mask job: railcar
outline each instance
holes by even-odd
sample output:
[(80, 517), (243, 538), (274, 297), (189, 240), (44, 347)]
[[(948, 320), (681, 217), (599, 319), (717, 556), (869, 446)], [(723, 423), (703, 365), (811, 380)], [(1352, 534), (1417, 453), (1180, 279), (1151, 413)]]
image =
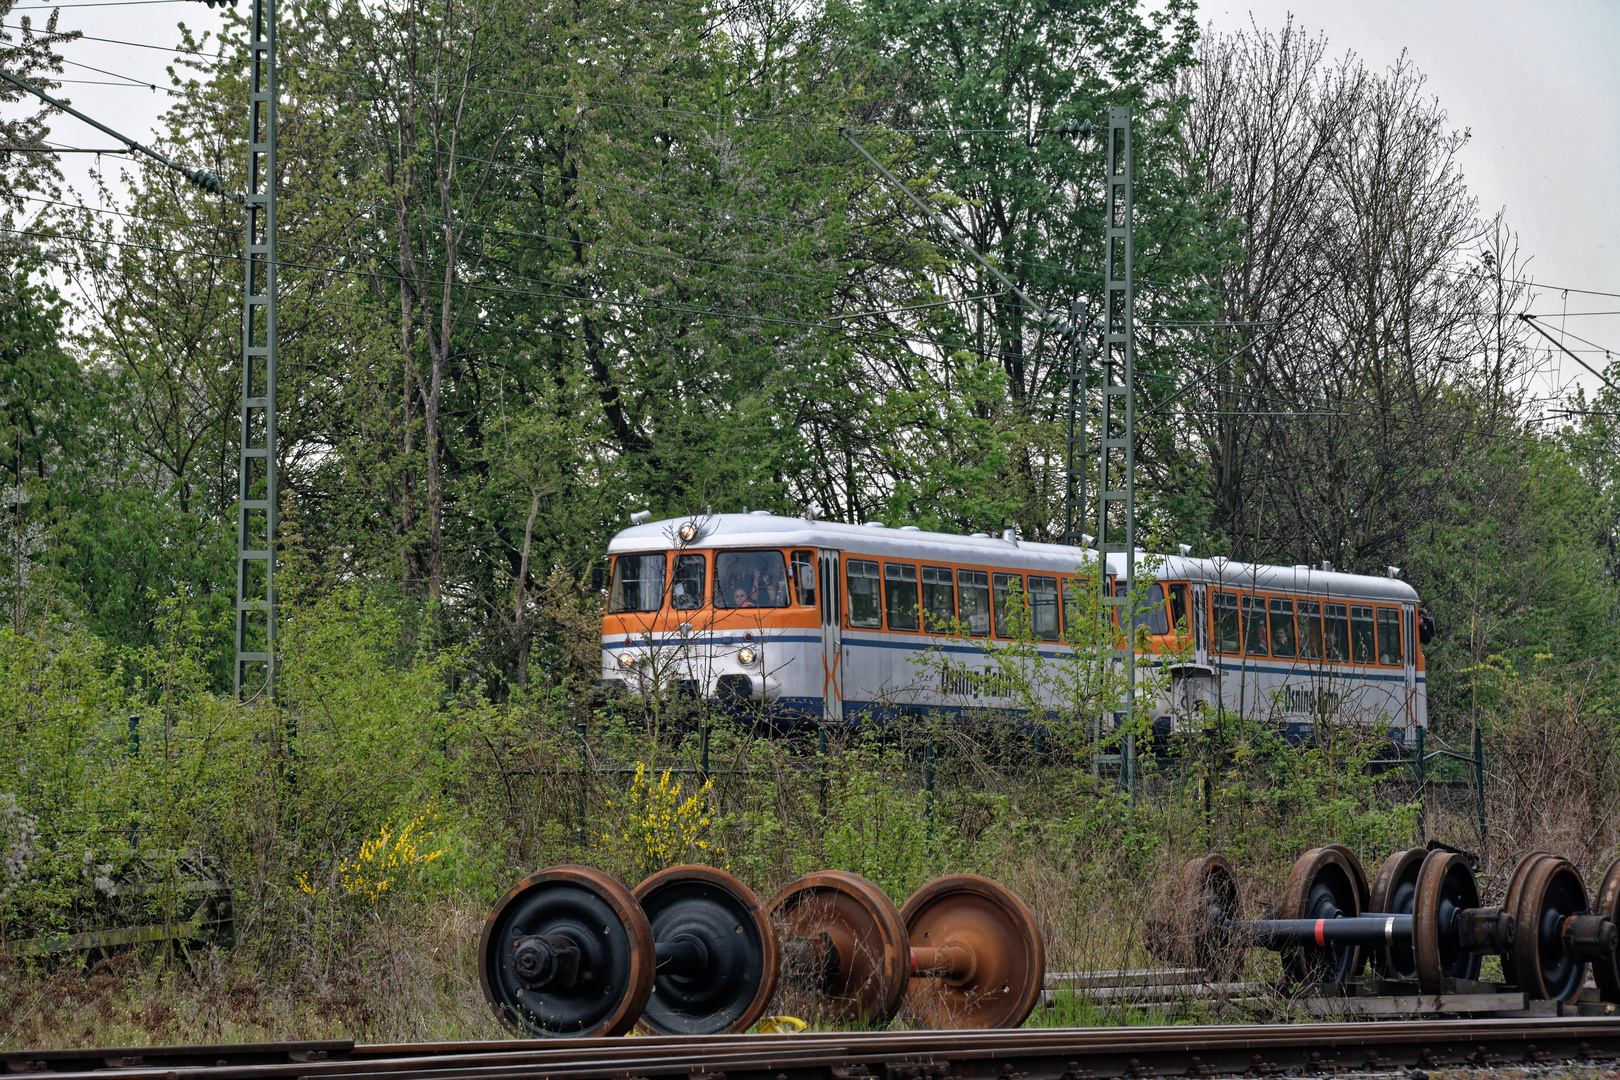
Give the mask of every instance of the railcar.
[[(641, 694), (673, 691), (768, 710), (773, 716), (838, 722), (883, 712), (1017, 708), (1022, 700), (990, 653), (1021, 634), (1043, 658), (1059, 662), (1074, 651), (1064, 635), (1076, 590), (1093, 588), (1100, 556), (1092, 549), (1019, 540), (1014, 533), (963, 536), (873, 523), (854, 525), (754, 512), (646, 522), (622, 531), (609, 544), (608, 604), (602, 631), (603, 684)], [(1168, 667), (1147, 706), (1160, 733), (1173, 730), (1205, 702), (1268, 720), (1298, 739), (1324, 720), (1384, 728), (1403, 743), (1428, 724), (1418, 594), (1404, 581), (1303, 566), (1282, 567), (1171, 555), (1163, 557), (1136, 617), (1139, 673)], [(1110, 554), (1102, 569), (1113, 584), (1124, 576), (1123, 555)]]

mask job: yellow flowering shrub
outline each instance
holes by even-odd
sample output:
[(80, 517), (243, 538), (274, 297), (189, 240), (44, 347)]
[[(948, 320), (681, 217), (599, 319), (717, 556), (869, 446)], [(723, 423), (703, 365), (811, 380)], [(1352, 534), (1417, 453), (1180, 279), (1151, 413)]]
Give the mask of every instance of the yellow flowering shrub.
[(428, 829), (436, 815), (430, 804), (396, 829), (393, 825), (384, 826), (376, 837), (362, 843), (359, 852), (338, 867), (334, 876), (335, 886), (313, 885), (305, 874), (298, 875), (298, 884), (305, 893), (316, 896), (331, 891), (341, 898), (355, 898), (374, 903), (392, 888), (396, 882), (444, 855), (443, 847), (433, 848), (434, 833)]
[(607, 842), (623, 845), (644, 875), (677, 864), (698, 861), (710, 848), (705, 836), (712, 822), (708, 802), (712, 781), (706, 782), (689, 796), (683, 797), (684, 781), (676, 780), (667, 769), (653, 781), (644, 762), (638, 761), (627, 797), (622, 803), (609, 803), (610, 810), (620, 819), (619, 833), (606, 836)]

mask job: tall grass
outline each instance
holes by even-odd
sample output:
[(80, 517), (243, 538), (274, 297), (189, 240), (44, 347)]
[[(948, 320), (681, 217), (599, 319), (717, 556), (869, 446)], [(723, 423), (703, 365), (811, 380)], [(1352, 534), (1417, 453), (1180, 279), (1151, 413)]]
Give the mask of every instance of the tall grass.
[[(585, 687), (544, 683), (499, 706), (484, 699), (452, 649), (426, 650), (396, 611), (360, 593), (339, 591), (287, 618), (279, 700), (235, 705), (205, 688), (198, 627), (183, 597), (169, 608), (160, 645), (123, 655), (66, 624), (0, 638), (0, 933), (7, 940), (185, 916), (184, 863), (201, 851), (221, 861), (234, 887), (237, 947), (163, 950), (0, 964), (0, 1041), (5, 1047), (335, 1037), (380, 1041), (493, 1036), (499, 1031), (478, 990), (475, 953), (484, 914), (520, 875), (556, 862), (592, 863), (630, 883), (667, 862), (699, 860), (728, 868), (766, 898), (803, 872), (850, 869), (875, 879), (898, 903), (934, 875), (973, 871), (1004, 882), (1032, 904), (1046, 935), (1050, 970), (1095, 971), (1155, 965), (1153, 914), (1165, 909), (1184, 861), (1217, 848), (1234, 860), (1255, 913), (1273, 903), (1294, 857), (1323, 841), (1349, 843), (1372, 871), (1388, 851), (1417, 842), (1420, 800), (1406, 773), (1374, 767), (1384, 745), (1346, 730), (1312, 748), (1289, 747), (1261, 726), (1218, 716), (1150, 758), (1134, 801), (1112, 777), (1093, 775), (1086, 741), (1007, 717), (894, 719), (824, 731), (776, 732), (678, 700), (651, 714), (629, 703), (594, 709)], [(1521, 677), (1491, 719), (1490, 832), (1484, 863), (1493, 888), (1521, 851), (1544, 845), (1599, 871), (1615, 845), (1612, 721), (1574, 677), (1543, 672)], [(1422, 818), (1429, 833), (1477, 848), (1471, 807), (1430, 797)], [(119, 884), (138, 880), (149, 886), (136, 904)], [(1272, 958), (1253, 955), (1250, 975), (1271, 974)], [(1087, 1018), (1121, 1020), (1124, 1012), (1100, 1007)]]

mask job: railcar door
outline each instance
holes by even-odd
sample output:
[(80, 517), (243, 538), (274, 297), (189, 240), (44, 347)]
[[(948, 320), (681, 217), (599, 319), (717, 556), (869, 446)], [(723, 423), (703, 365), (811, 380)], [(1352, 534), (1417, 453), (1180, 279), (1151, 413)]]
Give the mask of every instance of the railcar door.
[(821, 605), (824, 721), (839, 721), (843, 720), (842, 687), (841, 582), (840, 551), (823, 549), (818, 551), (819, 594)]

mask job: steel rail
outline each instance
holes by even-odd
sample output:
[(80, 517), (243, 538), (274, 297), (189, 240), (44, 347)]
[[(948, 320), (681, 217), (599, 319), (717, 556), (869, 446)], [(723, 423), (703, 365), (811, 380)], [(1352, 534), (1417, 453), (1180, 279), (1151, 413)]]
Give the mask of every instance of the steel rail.
[(248, 1080), (287, 1077), (332, 1078), (387, 1077), (391, 1080), (603, 1080), (670, 1077), (685, 1080), (924, 1080), (935, 1077), (957, 1080), (1089, 1080), (1112, 1077), (1250, 1075), (1406, 1066), (1436, 1067), (1620, 1059), (1620, 1017), (1526, 1019), (1012, 1030), (1000, 1031), (825, 1032), (812, 1034), (412, 1044), (357, 1046), (341, 1042), (53, 1051), (14, 1051), (0, 1054), (7, 1072), (51, 1072), (58, 1078), (107, 1079), (110, 1070), (125, 1080)]

